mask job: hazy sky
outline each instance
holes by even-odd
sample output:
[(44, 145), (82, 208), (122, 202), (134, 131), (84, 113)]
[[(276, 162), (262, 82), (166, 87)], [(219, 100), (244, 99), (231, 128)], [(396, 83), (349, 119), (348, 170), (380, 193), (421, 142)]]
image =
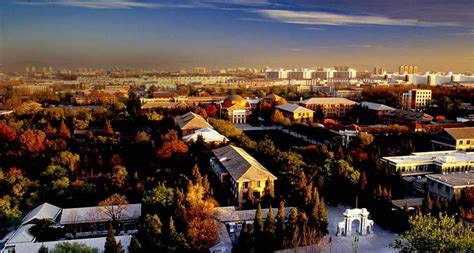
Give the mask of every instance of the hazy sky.
[(377, 65), (394, 71), (399, 64), (417, 64), (421, 70), (458, 71), (474, 71), (474, 0), (326, 0), (310, 1), (232, 0), (184, 1), (111, 0), (0, 0), (0, 70), (22, 69), (27, 65), (63, 67), (142, 67), (174, 70), (200, 66), (215, 68), (246, 66), (251, 67), (300, 67), (348, 65), (363, 69), (371, 69)]

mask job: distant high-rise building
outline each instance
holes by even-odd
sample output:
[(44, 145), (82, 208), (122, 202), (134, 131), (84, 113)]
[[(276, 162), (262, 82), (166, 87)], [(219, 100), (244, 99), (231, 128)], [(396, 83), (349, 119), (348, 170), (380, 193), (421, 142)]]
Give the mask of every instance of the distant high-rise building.
[(373, 73), (373, 74), (378, 75), (382, 75), (386, 73), (386, 69), (379, 67), (375, 67)]
[(49, 73), (53, 73), (53, 69), (52, 66), (49, 66), (48, 71)]
[(409, 74), (414, 74), (418, 72), (418, 66), (414, 65), (400, 65), (399, 68), (399, 73), (402, 74), (406, 73)]
[(202, 67), (195, 67), (193, 70), (194, 73), (203, 74), (205, 74), (207, 72), (206, 68)]
[(349, 69), (349, 67), (347, 66), (336, 66), (333, 68), (337, 71), (348, 71)]
[(31, 67), (31, 72), (36, 72), (36, 67), (34, 66)]
[(403, 93), (401, 94), (402, 98), (402, 108), (408, 110), (422, 111), (423, 110), (431, 104), (432, 92), (431, 90), (427, 89), (412, 89), (407, 92), (408, 93)]
[(30, 68), (28, 66), (25, 68), (25, 72), (29, 73), (30, 72)]

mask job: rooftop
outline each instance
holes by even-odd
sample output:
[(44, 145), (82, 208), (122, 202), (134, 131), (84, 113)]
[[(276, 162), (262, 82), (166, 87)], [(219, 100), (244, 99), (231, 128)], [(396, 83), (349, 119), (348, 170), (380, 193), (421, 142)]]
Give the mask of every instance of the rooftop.
[(362, 102), (360, 103), (361, 107), (363, 107), (371, 110), (380, 111), (391, 111), (396, 110), (395, 108), (388, 106), (387, 106), (383, 104), (368, 102)]
[(444, 163), (450, 163), (467, 162), (474, 163), (474, 152), (468, 152), (462, 151), (453, 150), (449, 151), (444, 151), (422, 152), (415, 152), (410, 155), (404, 156), (399, 156), (383, 157), (383, 159), (398, 165), (408, 164), (415, 163), (432, 163), (434, 162), (443, 164)]
[(188, 112), (177, 119), (177, 123), (180, 128), (183, 129), (194, 129), (209, 128), (213, 128), (203, 117), (199, 115), (192, 112)]
[(348, 104), (352, 105), (357, 103), (353, 101), (345, 98), (331, 97), (318, 97), (316, 98), (311, 98), (301, 101), (300, 104)]
[(242, 182), (255, 181), (264, 181), (269, 178), (274, 180), (278, 179), (254, 158), (243, 149), (232, 145), (229, 145), (224, 147), (219, 148), (212, 151), (219, 161), (225, 168), (229, 173), (232, 178), (236, 181)]
[(440, 182), (447, 185), (454, 187), (463, 187), (467, 186), (474, 187), (474, 172), (465, 172), (463, 173), (455, 173), (439, 174), (435, 174), (427, 175), (428, 179)]
[[(59, 223), (63, 225), (66, 224), (71, 224), (86, 223), (106, 221), (111, 220), (107, 212), (107, 207), (94, 206), (95, 207), (67, 208), (63, 209), (60, 219)], [(119, 220), (136, 220), (140, 219), (141, 213), (141, 204), (130, 204), (124, 207), (120, 217), (116, 218)]]
[(184, 141), (197, 141), (199, 136), (202, 136), (205, 142), (224, 142), (228, 140), (227, 138), (219, 133), (215, 130), (210, 128), (203, 128), (197, 130), (192, 134), (187, 135), (182, 137)]
[[(217, 207), (213, 210), (215, 210), (215, 216), (218, 221), (223, 222), (248, 221), (253, 221), (255, 217), (256, 209), (248, 210), (236, 210), (234, 206), (227, 206), (225, 207)], [(269, 208), (262, 208), (262, 216), (263, 218), (267, 217), (268, 211), (269, 213)], [(288, 215), (293, 208), (294, 207), (285, 207), (285, 216), (289, 216)], [(279, 208), (272, 208), (272, 211), (275, 217), (276, 216)]]
[(474, 139), (474, 127), (464, 127), (462, 128), (445, 128), (444, 131), (450, 135), (455, 139)]
[(301, 106), (295, 104), (287, 103), (286, 104), (278, 105), (277, 104), (276, 108), (281, 110), (290, 112), (295, 113), (311, 113), (315, 112), (311, 110)]

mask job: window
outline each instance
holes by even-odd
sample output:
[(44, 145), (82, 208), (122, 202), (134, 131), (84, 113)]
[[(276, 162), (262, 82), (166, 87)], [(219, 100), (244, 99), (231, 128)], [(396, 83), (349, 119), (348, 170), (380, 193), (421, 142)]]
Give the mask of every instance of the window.
[(260, 188), (261, 186), (261, 182), (259, 180), (257, 183), (257, 187)]
[(244, 184), (243, 184), (245, 189), (248, 188), (248, 182), (244, 182)]

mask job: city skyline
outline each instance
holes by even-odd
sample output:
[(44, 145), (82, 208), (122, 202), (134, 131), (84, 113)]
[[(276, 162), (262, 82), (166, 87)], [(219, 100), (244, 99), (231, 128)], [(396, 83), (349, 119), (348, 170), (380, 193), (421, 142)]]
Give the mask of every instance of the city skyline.
[(461, 72), (474, 70), (474, 16), (471, 12), (474, 2), (461, 0), (443, 4), (438, 1), (390, 1), (382, 3), (367, 1), (321, 1), (317, 4), (306, 1), (248, 1), (244, 0), (226, 1), (144, 1), (75, 0), (19, 1), (10, 0), (0, 3), (1, 27), (0, 32), (0, 70), (23, 70), (25, 66), (82, 67), (87, 66), (105, 68), (117, 66), (127, 68), (154, 68), (166, 70), (188, 69), (197, 66), (215, 69), (241, 66), (262, 68), (266, 66), (295, 68), (300, 67), (346, 65), (370, 71), (374, 67), (382, 67), (395, 71), (399, 65), (419, 65), (422, 71), (450, 71)]

